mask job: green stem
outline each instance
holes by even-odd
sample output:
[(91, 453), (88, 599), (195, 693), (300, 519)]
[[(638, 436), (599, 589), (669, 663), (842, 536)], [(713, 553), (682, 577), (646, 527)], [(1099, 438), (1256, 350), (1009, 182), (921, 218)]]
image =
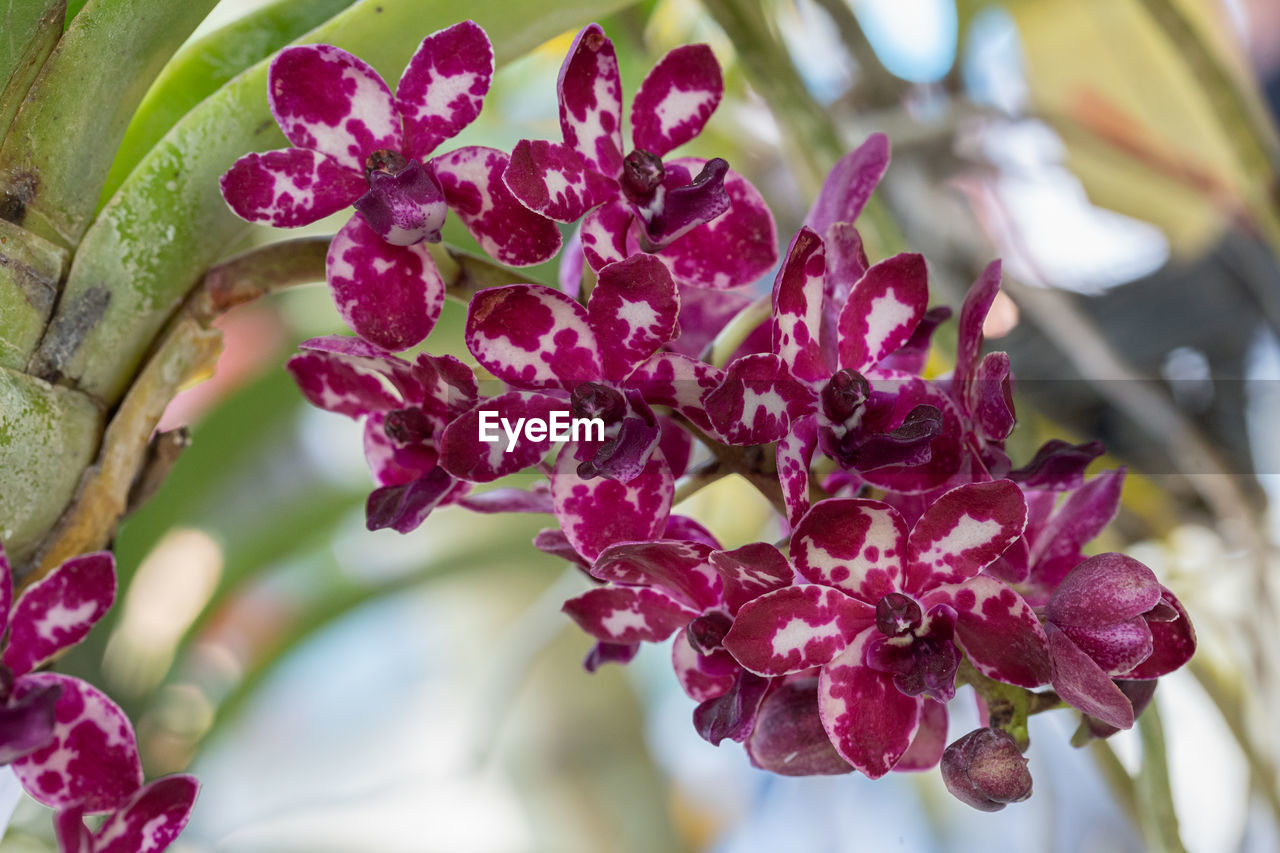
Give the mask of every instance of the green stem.
[(732, 355), (756, 329), (769, 319), (772, 313), (772, 295), (764, 295), (743, 309), (731, 319), (708, 346), (705, 361), (716, 367), (724, 367)]
[(695, 468), (678, 479), (675, 484), (672, 502), (673, 506), (692, 496), (706, 487), (722, 479), (731, 472), (717, 459), (712, 459)]
[(1132, 778), (1119, 760), (1111, 746), (1106, 740), (1099, 739), (1091, 742), (1090, 749), (1099, 769), (1112, 791), (1118, 804), (1135, 826), (1141, 826), (1141, 822), (1136, 788)]
[(1176, 811), (1173, 803), (1164, 733), (1156, 699), (1136, 721), (1142, 746), (1142, 766), (1136, 781), (1136, 788), (1147, 841), (1153, 848), (1170, 853), (1185, 853), (1185, 848), (1180, 838)]

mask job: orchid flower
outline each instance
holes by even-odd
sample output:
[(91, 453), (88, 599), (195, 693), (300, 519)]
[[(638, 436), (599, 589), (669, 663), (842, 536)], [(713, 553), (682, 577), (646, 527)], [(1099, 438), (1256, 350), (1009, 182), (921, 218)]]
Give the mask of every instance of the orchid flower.
[(511, 193), (533, 211), (560, 222), (574, 222), (584, 217), (579, 238), (585, 258), (593, 271), (642, 251), (657, 253), (679, 284), (723, 289), (753, 282), (776, 262), (774, 219), (756, 189), (720, 159), (704, 161), (693, 158), (663, 159), (669, 152), (699, 135), (721, 98), (724, 89), (719, 66), (708, 45), (686, 45), (672, 50), (656, 64), (640, 86), (631, 108), (633, 150), (623, 155), (621, 82), (614, 46), (597, 23), (579, 32), (560, 70), (558, 90), (563, 143), (523, 140), (514, 148), (504, 178)]
[(439, 241), (447, 212), (452, 209), (488, 254), (503, 263), (521, 266), (544, 262), (558, 251), (562, 237), (553, 223), (516, 202), (501, 180), (509, 157), (496, 149), (473, 146), (431, 156), (441, 143), (455, 136), (477, 117), (493, 75), (493, 51), (486, 34), (475, 22), (465, 21), (426, 37), (409, 62), (394, 93), (365, 61), (331, 45), (306, 45), (284, 48), (271, 63), (268, 96), (272, 112), (292, 148), (245, 155), (221, 179), (221, 191), (231, 210), (248, 221), (280, 227), (302, 227), (354, 204), (356, 212), (333, 240), (327, 257), (327, 279), (338, 311), (350, 327), (367, 340), (387, 350), (401, 351), (421, 341), (433, 328), (443, 305), (444, 283), (424, 243)]
[(96, 831), (91, 831), (83, 822), (84, 807), (78, 804), (61, 810), (55, 819), (55, 827), (60, 853), (160, 853), (169, 847), (187, 825), (199, 788), (198, 780), (188, 775), (175, 775), (158, 779), (140, 788), (118, 807), (111, 811)]

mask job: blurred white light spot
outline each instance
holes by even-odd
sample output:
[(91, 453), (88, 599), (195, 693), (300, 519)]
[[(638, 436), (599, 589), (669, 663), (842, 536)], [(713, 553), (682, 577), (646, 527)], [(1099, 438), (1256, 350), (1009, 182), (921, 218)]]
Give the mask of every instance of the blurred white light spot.
[(935, 82), (945, 76), (955, 61), (958, 23), (955, 4), (946, 0), (853, 0), (852, 6), (870, 43), (887, 70), (901, 78), (920, 83)]
[(984, 321), (982, 331), (984, 336), (989, 339), (994, 339), (1002, 337), (1010, 333), (1016, 326), (1020, 317), (1019, 310), (1011, 298), (1004, 291), (998, 292)]
[(1172, 350), (1166, 355), (1161, 368), (1161, 374), (1168, 384), (1175, 400), (1181, 407), (1194, 412), (1204, 411), (1213, 403), (1214, 391), (1209, 362), (1204, 353), (1194, 348), (1183, 346)]

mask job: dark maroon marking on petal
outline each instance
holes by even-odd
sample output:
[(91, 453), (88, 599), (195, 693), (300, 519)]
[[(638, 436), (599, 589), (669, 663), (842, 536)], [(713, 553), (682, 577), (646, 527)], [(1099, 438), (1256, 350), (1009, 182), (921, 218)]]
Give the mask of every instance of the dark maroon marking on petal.
[(581, 154), (568, 146), (546, 141), (521, 140), (513, 150), (509, 163), (503, 174), (504, 183), (516, 199), (528, 208), (553, 220), (567, 223), (577, 221), (590, 209), (618, 196), (617, 184), (588, 169)]
[(292, 148), (261, 153), (252, 153), (240, 158), (220, 179), (219, 186), (224, 199), (235, 214), (248, 221), (280, 227), (297, 227), (310, 224), (339, 211), (356, 201), (367, 188), (362, 173), (346, 168), (333, 159), (311, 150)]
[(599, 25), (593, 23), (584, 28), (577, 36), (560, 70), (557, 88), (560, 107), (560, 122), (565, 144), (577, 150), (584, 156), (591, 168), (606, 177), (617, 178), (622, 169), (621, 86), (616, 55), (613, 45)]
[(919, 728), (925, 698), (906, 696), (893, 684), (893, 676), (873, 670), (863, 663), (869, 639), (879, 635), (873, 625), (858, 636), (848, 648), (822, 670), (819, 681), (819, 711), (824, 728), (840, 756), (870, 778), (879, 778), (895, 766), (909, 747)]
[(816, 678), (779, 685), (770, 692), (759, 707), (753, 731), (745, 745), (753, 766), (786, 776), (836, 775), (853, 772), (853, 767), (836, 753), (823, 727), (818, 711), (818, 692)]
[(551, 483), (556, 515), (568, 539), (579, 553), (592, 561), (607, 547), (618, 542), (639, 541), (654, 538), (665, 527), (673, 492), (673, 481), (665, 461), (657, 457), (652, 458), (641, 475), (627, 483), (601, 478), (585, 481), (576, 474), (577, 464), (571, 453), (562, 452), (557, 461)]
[(757, 711), (768, 689), (769, 681), (748, 672), (743, 671), (737, 674), (733, 687), (721, 696), (701, 703), (694, 711), (693, 718), (695, 727), (704, 739), (717, 747), (725, 738), (743, 742), (750, 734), (754, 725)]
[(81, 680), (60, 674), (44, 672), (26, 675), (16, 683), (15, 697), (19, 699), (28, 692), (56, 685), (63, 689), (55, 708), (56, 722), (50, 744), (11, 764), (25, 790), (40, 803), (59, 810), (80, 803), (88, 814), (116, 809), (142, 785), (143, 776), (133, 729), (123, 711), (102, 692)]
[(618, 587), (604, 587), (594, 589), (566, 601), (562, 609), (586, 632), (601, 641), (618, 644), (662, 641), (687, 623), (696, 613), (662, 593), (650, 589)]
[(366, 62), (337, 47), (321, 44), (285, 47), (271, 62), (268, 83), (268, 98), (272, 112), (286, 138), (297, 147), (311, 149), (334, 158), (340, 165), (362, 174), (365, 158), (378, 149), (400, 150), (402, 146), (401, 122), (386, 84)]
[(495, 149), (471, 145), (440, 155), (430, 161), (430, 167), (443, 189), (450, 208), (456, 213), (484, 251), (500, 262), (514, 266), (527, 266), (548, 260), (559, 251), (562, 237), (559, 230), (551, 220), (526, 208), (508, 189), (502, 178), (508, 166), (508, 155)]
[[(696, 227), (661, 250), (658, 255), (671, 270), (673, 277), (680, 284), (721, 290), (752, 283), (768, 272), (778, 260), (777, 231), (771, 211), (756, 188), (731, 168), (723, 181), (731, 203), (730, 209), (711, 222)], [(695, 175), (704, 167), (704, 161), (689, 157), (666, 162), (667, 167), (683, 167)], [(587, 240), (584, 225), (584, 246)]]
[(363, 338), (387, 350), (400, 351), (420, 343), (434, 327), (443, 305), (444, 284), (424, 244), (394, 246), (384, 241), (356, 215), (338, 232), (330, 246), (326, 263), (328, 283), (339, 313), (347, 324)]
[(650, 356), (675, 333), (680, 304), (678, 291), (668, 271), (660, 261), (648, 255), (636, 255), (600, 269), (598, 281), (587, 302), (589, 321), (598, 341), (607, 342), (603, 348), (604, 376), (614, 381), (623, 381), (636, 366)]
[(834, 362), (828, 364), (824, 359), (821, 341), (824, 286), (826, 264), (823, 243), (816, 233), (803, 227), (792, 241), (774, 284), (773, 293), (774, 322), (773, 329), (773, 351), (788, 362), (797, 377), (807, 381), (818, 382), (826, 380), (831, 374)]
[(416, 50), (400, 79), (395, 96), (395, 105), (404, 122), (405, 148), (409, 156), (424, 160), (440, 143), (456, 135), (479, 115), (483, 99), (489, 88), (494, 68), (494, 54), (487, 35), (474, 21), (464, 21), (427, 36)]
[(612, 663), (624, 665), (630, 662), (639, 653), (640, 643), (622, 644), (597, 641), (583, 660), (583, 669), (594, 674), (603, 664)]
[(953, 376), (956, 387), (963, 387), (974, 374), (980, 359), (983, 339), (982, 329), (986, 316), (999, 289), (1001, 277), (1001, 262), (997, 260), (989, 264), (970, 288), (963, 303), (959, 320), (956, 364)]
[(723, 92), (723, 82), (719, 65), (709, 46), (701, 44), (680, 46), (667, 53), (646, 76), (635, 96), (631, 110), (633, 142), (635, 146), (661, 156), (697, 136), (720, 102)]
[(790, 551), (797, 573), (810, 581), (836, 587), (869, 604), (877, 603), (884, 595), (898, 590), (903, 580), (903, 562), (906, 555), (908, 536), (906, 524), (899, 513), (887, 504), (865, 499), (838, 498), (825, 500), (814, 505), (793, 532)]
[(672, 407), (702, 429), (710, 430), (710, 423), (702, 403), (703, 397), (725, 380), (723, 372), (712, 366), (680, 354), (659, 352), (637, 367), (626, 380), (626, 385), (639, 391), (647, 402), (653, 405), (666, 405)]
[(839, 590), (815, 584), (802, 584), (773, 591), (743, 605), (734, 618), (733, 626), (724, 639), (724, 647), (747, 669), (761, 675), (778, 676), (801, 671), (826, 664), (842, 651), (859, 633), (874, 623), (874, 611), (871, 606), (850, 597)]
[(120, 808), (111, 814), (94, 835), (93, 853), (160, 853), (174, 841), (186, 826), (200, 787), (195, 777), (188, 775), (174, 775), (155, 780), (140, 789)]
[(94, 625), (110, 608), (116, 597), (115, 558), (108, 552), (102, 551), (73, 558), (63, 563), (43, 579), (30, 587), (17, 599), (9, 619), (9, 636), (2, 660), (15, 676), (22, 676), (60, 651), (80, 642)]
[(860, 146), (840, 159), (830, 172), (806, 218), (805, 225), (824, 235), (833, 223), (851, 223), (855, 221), (886, 171), (890, 160), (889, 141), (883, 133), (873, 133)]
[(517, 284), (480, 291), (473, 297), (469, 308), (465, 334), (468, 350), (495, 376), (518, 387), (531, 388), (561, 388), (571, 391), (581, 383), (598, 381), (604, 378), (599, 352), (600, 345), (591, 327), (587, 310), (563, 293), (542, 285)]
[(906, 343), (924, 315), (928, 299), (928, 275), (923, 256), (903, 253), (873, 265), (854, 287), (840, 315), (838, 323), (840, 366), (860, 371), (864, 371)]
[(909, 535), (909, 556), (905, 591), (918, 593), (946, 583), (956, 583), (973, 576), (995, 560), (1021, 535), (1026, 523), (1026, 503), (1019, 488), (1009, 480), (966, 484), (944, 494), (928, 507)]

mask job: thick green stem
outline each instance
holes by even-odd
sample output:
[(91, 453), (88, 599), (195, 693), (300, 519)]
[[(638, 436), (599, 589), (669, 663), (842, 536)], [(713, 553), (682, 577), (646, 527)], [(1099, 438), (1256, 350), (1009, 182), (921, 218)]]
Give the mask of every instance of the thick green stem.
[(756, 329), (769, 319), (772, 313), (772, 295), (765, 295), (744, 308), (727, 323), (708, 346), (705, 359), (710, 364), (717, 367), (724, 367), (732, 355)]
[(1151, 848), (1170, 853), (1185, 853), (1185, 848), (1180, 838), (1176, 811), (1173, 803), (1165, 741), (1157, 700), (1152, 702), (1136, 721), (1142, 746), (1142, 766), (1135, 783), (1144, 831)]

